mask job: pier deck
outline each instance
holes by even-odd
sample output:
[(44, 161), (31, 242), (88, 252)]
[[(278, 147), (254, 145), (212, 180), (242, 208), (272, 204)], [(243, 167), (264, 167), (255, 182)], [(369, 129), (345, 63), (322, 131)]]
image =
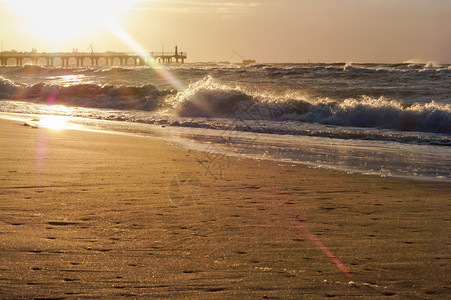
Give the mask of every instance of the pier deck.
[(30, 52), (4, 51), (0, 52), (0, 66), (14, 65), (21, 66), (28, 62), (35, 65), (43, 64), (47, 66), (54, 66), (58, 62), (63, 67), (67, 67), (72, 64), (80, 67), (86, 64), (85, 60), (88, 59), (88, 65), (94, 66), (98, 66), (100, 61), (107, 66), (118, 65), (125, 66), (129, 64), (136, 66), (143, 66), (147, 64), (158, 62), (165, 63), (183, 63), (187, 57), (187, 52), (178, 52), (177, 47), (174, 52), (149, 52), (143, 53), (121, 52), (105, 51), (107, 52), (57, 52), (51, 53), (34, 51)]

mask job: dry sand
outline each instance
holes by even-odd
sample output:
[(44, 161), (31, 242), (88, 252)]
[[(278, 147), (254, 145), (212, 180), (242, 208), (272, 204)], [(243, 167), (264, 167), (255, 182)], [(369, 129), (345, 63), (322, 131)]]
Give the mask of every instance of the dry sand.
[(148, 138), (69, 130), (32, 129), (14, 121), (0, 120), (0, 298), (114, 298), (122, 296), (138, 297), (203, 298), (315, 298), (339, 296), (442, 298), (450, 296), (450, 184), (402, 180), (333, 172), (265, 161), (222, 157), (181, 149), (163, 142)]

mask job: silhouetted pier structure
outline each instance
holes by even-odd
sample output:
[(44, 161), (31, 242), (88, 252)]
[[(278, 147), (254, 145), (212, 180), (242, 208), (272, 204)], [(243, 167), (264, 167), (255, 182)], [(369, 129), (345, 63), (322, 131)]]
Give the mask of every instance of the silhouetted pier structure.
[(8, 66), (8, 61), (12, 60), (18, 66), (23, 66), (25, 61), (31, 62), (32, 65), (38, 65), (40, 61), (44, 61), (45, 65), (50, 67), (55, 65), (55, 60), (60, 62), (61, 67), (68, 67), (71, 60), (73, 65), (80, 67), (85, 65), (85, 60), (88, 59), (88, 65), (95, 66), (99, 66), (99, 62), (103, 62), (107, 66), (119, 65), (124, 66), (130, 65), (137, 66), (143, 66), (157, 62), (170, 64), (174, 62), (183, 64), (187, 56), (187, 52), (178, 52), (177, 45), (175, 48), (175, 52), (150, 52), (142, 53), (120, 52), (107, 51), (105, 52), (79, 52), (74, 50), (73, 52), (56, 52), (52, 53), (42, 52), (38, 52), (34, 49), (30, 52), (4, 51), (0, 52), (0, 66)]

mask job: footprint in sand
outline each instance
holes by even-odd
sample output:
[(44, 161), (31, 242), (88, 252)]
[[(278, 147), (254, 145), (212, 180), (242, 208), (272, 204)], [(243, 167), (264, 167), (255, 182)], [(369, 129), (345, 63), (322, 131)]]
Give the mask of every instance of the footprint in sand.
[(48, 222), (47, 223), (47, 224), (55, 226), (65, 226), (74, 225), (78, 225), (81, 224), (77, 222), (73, 222), (57, 221), (50, 221)]

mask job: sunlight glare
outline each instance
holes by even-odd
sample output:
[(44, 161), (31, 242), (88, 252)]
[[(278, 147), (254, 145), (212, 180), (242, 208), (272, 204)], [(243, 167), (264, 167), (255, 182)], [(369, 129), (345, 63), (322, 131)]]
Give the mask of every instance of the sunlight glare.
[(22, 23), (22, 29), (28, 32), (32, 35), (47, 40), (56, 44), (73, 41), (76, 36), (80, 37), (97, 31), (103, 29), (104, 24), (112, 20), (117, 20), (121, 14), (127, 10), (137, 0), (73, 0), (69, 1), (53, 0), (43, 0), (39, 1), (33, 0), (11, 0), (9, 2), (16, 14)]
[(42, 117), (39, 123), (41, 126), (47, 128), (57, 130), (72, 128), (72, 126), (67, 123), (67, 117), (61, 116), (56, 116), (51, 115), (43, 117)]

